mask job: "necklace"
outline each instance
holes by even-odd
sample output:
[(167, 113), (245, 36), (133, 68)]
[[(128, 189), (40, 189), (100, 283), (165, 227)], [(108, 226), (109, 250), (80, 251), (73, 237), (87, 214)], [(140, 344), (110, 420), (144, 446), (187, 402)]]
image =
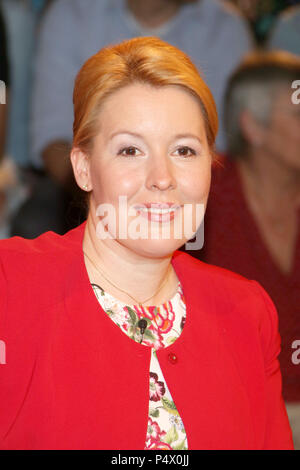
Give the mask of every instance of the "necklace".
[(83, 252), (84, 254), (89, 260), (98, 272), (103, 276), (105, 280), (111, 284), (114, 287), (128, 296), (132, 298), (135, 302), (137, 304), (140, 306), (158, 294), (158, 293), (166, 283), (169, 277), (170, 270), (171, 266), (171, 264), (170, 263), (168, 268), (166, 276), (164, 281), (156, 292), (150, 297), (141, 302), (136, 299), (130, 294), (126, 291), (117, 286), (111, 281), (107, 278), (103, 271), (99, 269), (97, 265), (94, 262), (87, 254), (84, 250)]

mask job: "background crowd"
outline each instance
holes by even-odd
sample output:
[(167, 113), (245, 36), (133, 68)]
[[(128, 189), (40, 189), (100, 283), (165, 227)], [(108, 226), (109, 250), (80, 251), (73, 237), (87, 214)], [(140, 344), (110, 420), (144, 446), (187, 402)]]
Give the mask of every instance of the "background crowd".
[(300, 103), (291, 84), (300, 79), (300, 1), (268, 0), (148, 0), (144, 3), (137, 0), (0, 0), (0, 77), (6, 88), (5, 101), (1, 92), (0, 117), (0, 239), (16, 235), (33, 238), (48, 230), (64, 233), (84, 220), (85, 214), (81, 194), (74, 181), (68, 156), (72, 139), (72, 93), (74, 78), (85, 60), (104, 46), (137, 36), (156, 36), (178, 47), (188, 54), (199, 69), (213, 92), (220, 116), (220, 130), (216, 144), (220, 164), (213, 169), (211, 194), (205, 219), (205, 241), (203, 250), (189, 251), (191, 255), (210, 263), (218, 265), (260, 282), (270, 295), (278, 309), (282, 348), (280, 358), (283, 380), (283, 394), (288, 407), (296, 448), (300, 448), (300, 364), (293, 345), (300, 337)]

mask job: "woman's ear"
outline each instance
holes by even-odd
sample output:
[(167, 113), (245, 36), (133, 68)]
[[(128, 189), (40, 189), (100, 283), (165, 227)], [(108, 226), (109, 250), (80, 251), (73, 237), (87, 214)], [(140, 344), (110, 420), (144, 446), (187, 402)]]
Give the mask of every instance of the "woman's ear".
[(90, 157), (86, 153), (82, 152), (79, 148), (75, 147), (76, 148), (72, 148), (70, 156), (71, 162), (73, 169), (74, 176), (77, 183), (80, 188), (86, 191), (92, 191), (92, 185), (90, 175)]

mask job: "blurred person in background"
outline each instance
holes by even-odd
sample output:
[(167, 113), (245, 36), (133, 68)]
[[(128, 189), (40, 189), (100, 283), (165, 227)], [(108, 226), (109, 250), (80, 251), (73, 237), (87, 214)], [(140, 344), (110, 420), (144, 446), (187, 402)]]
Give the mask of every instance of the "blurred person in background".
[(7, 100), (7, 94), (9, 83), (9, 70), (7, 54), (7, 45), (5, 24), (0, 6), (0, 77), (1, 83), (0, 110), (0, 165), (2, 161), (4, 156), (6, 130), (7, 110), (6, 104)]
[(282, 340), (282, 350), (279, 356), (283, 378), (283, 394), (291, 414), (291, 422), (294, 432), (295, 446), (300, 447), (300, 354), (299, 348), (300, 332), (300, 179), (300, 104), (293, 104), (292, 95), (298, 91), (291, 88), (292, 81), (300, 77), (300, 58), (285, 52), (257, 52), (249, 55), (231, 78), (226, 95), (225, 119), (228, 141), (228, 155), (214, 168), (211, 191), (204, 223), (204, 249), (189, 253), (207, 262), (229, 269), (261, 283), (273, 300), (278, 310), (279, 318), (279, 329)]
[(1, 239), (4, 232), (4, 214), (6, 202), (6, 198), (7, 176), (5, 160), (4, 158), (6, 137), (7, 119), (8, 94), (9, 84), (9, 67), (7, 53), (7, 40), (5, 24), (0, 3), (0, 82), (0, 154), (0, 237)]
[[(31, 238), (48, 229), (62, 233), (80, 222), (80, 218), (74, 221), (68, 210), (73, 192), (78, 199), (78, 191), (74, 181), (68, 156), (72, 137), (72, 101), (71, 90), (76, 72), (88, 57), (106, 45), (137, 36), (157, 36), (178, 47), (187, 53), (201, 70), (213, 92), (220, 112), (221, 105), (227, 78), (245, 53), (252, 47), (252, 39), (246, 23), (236, 9), (230, 4), (214, 0), (150, 0), (143, 2), (136, 0), (59, 0), (54, 2), (45, 17), (42, 25), (36, 61), (33, 99), (32, 130), (32, 147), (31, 160), (35, 168), (46, 171), (33, 196), (21, 210), (12, 229), (12, 235), (20, 235)], [(221, 131), (219, 139), (219, 148), (224, 145)]]
[(300, 55), (300, 5), (288, 9), (279, 16), (272, 29), (269, 38), (267, 45), (269, 49), (280, 49), (288, 51), (294, 54)]
[(0, 0), (0, 4), (6, 29), (7, 36), (6, 47), (7, 45), (8, 66), (11, 78), (9, 108), (6, 130), (5, 157), (0, 177), (0, 185), (5, 185), (5, 203), (2, 214), (0, 232), (0, 238), (9, 237), (11, 230), (11, 223), (18, 209), (30, 194), (34, 175), (27, 170), (31, 166), (29, 156), (29, 113), (32, 85), (32, 66), (39, 21), (46, 6), (50, 4), (52, 0)]
[(271, 30), (276, 22), (277, 17), (286, 9), (291, 6), (300, 3), (300, 0), (231, 0), (243, 13), (248, 20), (257, 41), (260, 45), (265, 43)]
[(11, 76), (11, 100), (9, 116), (7, 142), (7, 153), (20, 168), (26, 168), (30, 163), (29, 152), (29, 113), (32, 85), (32, 68), (37, 36), (38, 24), (44, 7), (51, 2), (44, 0), (0, 0), (6, 25), (7, 33), (7, 44)]

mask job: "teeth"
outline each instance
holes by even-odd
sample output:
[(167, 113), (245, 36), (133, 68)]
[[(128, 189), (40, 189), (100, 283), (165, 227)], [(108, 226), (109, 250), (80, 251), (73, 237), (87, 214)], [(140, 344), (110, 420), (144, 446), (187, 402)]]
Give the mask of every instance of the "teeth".
[(178, 208), (163, 209), (155, 208), (149, 209), (151, 208), (139, 208), (138, 210), (140, 211), (153, 213), (154, 214), (166, 214), (171, 212), (175, 212), (177, 209)]

